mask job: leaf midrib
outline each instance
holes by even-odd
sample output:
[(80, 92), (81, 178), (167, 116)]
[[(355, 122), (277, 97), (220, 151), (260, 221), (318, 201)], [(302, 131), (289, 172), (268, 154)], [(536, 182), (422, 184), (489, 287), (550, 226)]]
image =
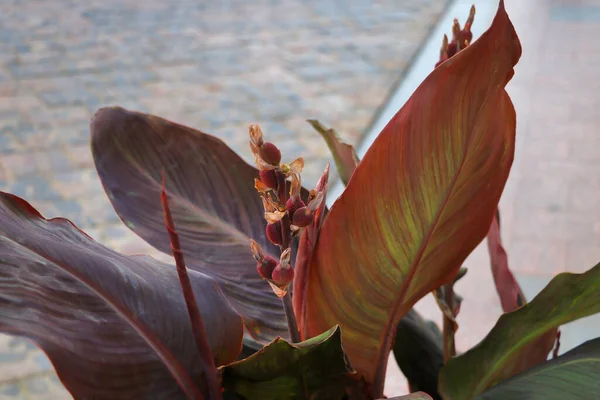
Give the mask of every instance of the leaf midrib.
[[(466, 139), (466, 145), (464, 148), (460, 165), (452, 180), (447, 190), (446, 196), (441, 204), (428, 232), (423, 238), (416, 255), (402, 284), (398, 295), (395, 300), (387, 321), (382, 332), (382, 339), (378, 342), (382, 344), (378, 347), (377, 360), (375, 375), (375, 387), (378, 387), (378, 379), (384, 379), (384, 374), (383, 367), (387, 361), (387, 358), (382, 350), (391, 348), (391, 340), (392, 338), (391, 329), (394, 323), (395, 317), (401, 304), (403, 303), (407, 293), (407, 290), (415, 274), (432, 236), (436, 229), (440, 219), (453, 193), (457, 181), (463, 170), (468, 152), (472, 143), (473, 128), (468, 133)], [(477, 121), (489, 102), (487, 97), (481, 104), (474, 118)]]

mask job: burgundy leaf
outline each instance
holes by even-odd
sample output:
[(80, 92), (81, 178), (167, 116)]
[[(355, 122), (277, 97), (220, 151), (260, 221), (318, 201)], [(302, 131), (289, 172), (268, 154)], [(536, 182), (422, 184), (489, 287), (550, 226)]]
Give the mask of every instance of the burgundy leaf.
[[(172, 399), (201, 399), (205, 390), (201, 357), (195, 345), (183, 295), (175, 268), (146, 256), (123, 256), (97, 243), (64, 218), (46, 220), (27, 202), (13, 195), (0, 192), (0, 331), (31, 338), (48, 354), (61, 380), (75, 398), (107, 400), (141, 398)], [(240, 350), (243, 331), (241, 320), (211, 277), (190, 270), (189, 276), (202, 317), (207, 327), (207, 339), (218, 366), (235, 360)]]
[(265, 343), (277, 336), (288, 337), (287, 326), (282, 305), (269, 286), (258, 274), (250, 250), (250, 239), (256, 240), (265, 251), (275, 258), (279, 259), (279, 250), (266, 239), (263, 205), (254, 186), (254, 179), (258, 177), (258, 171), (245, 162), (219, 139), (190, 128), (150, 115), (129, 111), (119, 107), (99, 109), (91, 124), (92, 150), (97, 170), (105, 190), (118, 214), (128, 227), (153, 246), (167, 254), (171, 253), (169, 237), (165, 229), (160, 201), (161, 175), (163, 169), (172, 214), (189, 268), (213, 276), (243, 319), (249, 335)]

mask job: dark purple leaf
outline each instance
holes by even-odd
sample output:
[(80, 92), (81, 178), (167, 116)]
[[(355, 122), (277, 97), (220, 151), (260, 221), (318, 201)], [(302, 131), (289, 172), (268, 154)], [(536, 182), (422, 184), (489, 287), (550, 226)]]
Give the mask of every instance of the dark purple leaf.
[[(184, 299), (175, 268), (146, 256), (125, 257), (97, 243), (67, 220), (60, 218), (45, 220), (27, 201), (0, 191), (0, 331), (31, 338), (48, 354), (60, 378), (75, 398), (88, 399), (121, 399), (144, 398), (168, 399), (201, 398), (200, 393), (205, 391), (202, 364), (193, 337)], [(211, 277), (190, 270), (189, 276), (202, 317), (207, 327), (207, 339), (218, 366), (235, 360), (240, 350), (243, 331), (241, 320)]]
[(258, 274), (250, 250), (250, 239), (256, 240), (265, 251), (277, 259), (280, 251), (265, 239), (264, 211), (261, 200), (254, 187), (254, 178), (258, 177), (257, 170), (245, 162), (219, 139), (158, 117), (114, 107), (98, 110), (91, 124), (92, 150), (97, 170), (108, 196), (118, 214), (128, 227), (157, 249), (170, 254), (169, 238), (163, 224), (163, 216), (160, 201), (161, 173), (164, 168), (170, 206), (189, 268), (206, 273), (214, 277), (241, 316), (250, 335), (264, 343), (277, 336), (288, 337), (287, 326), (282, 305), (269, 286)]

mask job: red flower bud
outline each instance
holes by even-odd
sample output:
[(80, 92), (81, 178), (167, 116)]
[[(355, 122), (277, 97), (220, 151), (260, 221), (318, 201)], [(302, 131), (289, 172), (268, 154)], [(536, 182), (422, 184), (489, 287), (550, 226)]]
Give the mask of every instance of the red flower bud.
[(268, 224), (266, 228), (266, 235), (270, 242), (276, 245), (280, 245), (283, 243), (282, 230), (282, 225), (281, 220), (280, 220), (270, 224)]
[(314, 212), (307, 207), (302, 207), (297, 209), (293, 215), (292, 220), (293, 225), (300, 227), (305, 227), (309, 225), (313, 220)]
[(265, 142), (260, 146), (259, 151), (260, 157), (266, 162), (272, 165), (279, 165), (281, 158), (281, 152), (273, 143), (269, 142)]
[(471, 43), (473, 35), (471, 31), (461, 30), (459, 33), (458, 37), (458, 41), (462, 49), (466, 48), (466, 47)]
[(271, 279), (276, 285), (282, 287), (288, 284), (293, 280), (294, 276), (294, 271), (289, 265), (283, 266), (280, 264), (274, 268), (272, 272)]
[(287, 200), (286, 204), (286, 208), (289, 214), (292, 218), (296, 210), (300, 208), (305, 207), (305, 204), (300, 197), (301, 196), (292, 196)]
[(276, 174), (274, 170), (260, 170), (259, 173), (260, 180), (261, 180), (263, 184), (272, 189), (276, 189), (277, 187), (277, 179)]
[(257, 262), (257, 270), (262, 279), (271, 279), (273, 271), (278, 264), (276, 260), (269, 256), (265, 256), (262, 261)]
[(447, 55), (448, 53), (448, 58), (450, 58), (454, 56), (458, 51), (459, 50), (457, 46), (456, 42), (453, 41), (449, 43), (448, 48)]

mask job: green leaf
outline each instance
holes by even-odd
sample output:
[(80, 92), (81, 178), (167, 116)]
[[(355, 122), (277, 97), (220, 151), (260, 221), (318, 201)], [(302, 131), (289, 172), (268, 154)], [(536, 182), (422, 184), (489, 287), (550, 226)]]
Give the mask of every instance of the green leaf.
[(221, 368), (223, 385), (225, 390), (237, 393), (248, 400), (279, 400), (306, 399), (331, 383), (353, 371), (346, 358), (341, 343), (341, 329), (337, 326), (322, 334), (298, 344), (291, 344), (280, 338), (276, 339), (258, 352), (244, 360), (238, 361)]
[[(600, 263), (588, 271), (582, 274), (564, 273), (557, 276), (529, 303), (513, 312), (502, 315), (487, 337), (475, 347), (462, 355), (450, 360), (440, 373), (440, 392), (445, 400), (456, 400), (471, 399), (488, 388), (512, 376), (517, 365), (528, 361), (531, 352), (537, 351), (536, 347), (530, 344), (545, 337), (557, 327), (568, 322), (600, 312)], [(549, 336), (547, 340), (554, 340), (554, 336)]]
[(316, 131), (324, 138), (334, 158), (338, 172), (343, 183), (347, 184), (354, 171), (359, 163), (354, 147), (341, 141), (334, 129), (329, 129), (324, 126), (317, 120), (307, 120)]
[(478, 400), (502, 400), (506, 399), (549, 400), (580, 399), (597, 399), (600, 395), (600, 337), (585, 343), (557, 358), (540, 365), (499, 384), (476, 398)]

